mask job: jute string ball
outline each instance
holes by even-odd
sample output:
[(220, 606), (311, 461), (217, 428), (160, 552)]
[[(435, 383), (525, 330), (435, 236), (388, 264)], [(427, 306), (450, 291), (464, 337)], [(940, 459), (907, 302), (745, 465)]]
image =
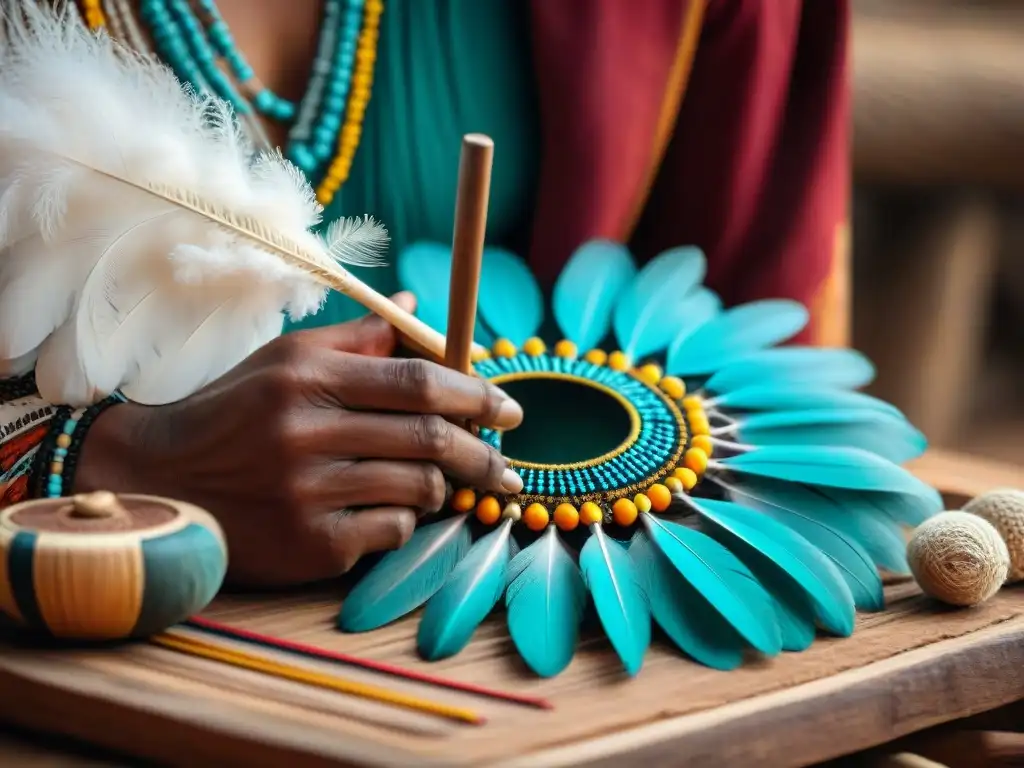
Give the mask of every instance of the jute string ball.
[(959, 606), (972, 606), (983, 602), (993, 596), (1005, 582), (1010, 566), (1010, 555), (1006, 544), (995, 527), (982, 517), (963, 511), (947, 511), (930, 518), (916, 529), (908, 546), (908, 559), (913, 575), (925, 593), (946, 603)]
[(1016, 582), (1024, 580), (1024, 491), (1012, 489), (997, 489), (975, 498), (964, 507), (964, 511), (979, 516), (992, 524), (999, 533), (1006, 545), (1010, 556), (1010, 567), (1007, 582)]

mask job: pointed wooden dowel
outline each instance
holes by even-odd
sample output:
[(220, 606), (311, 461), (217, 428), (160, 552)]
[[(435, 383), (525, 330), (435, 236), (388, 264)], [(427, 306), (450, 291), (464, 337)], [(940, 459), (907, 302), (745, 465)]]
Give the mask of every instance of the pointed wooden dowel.
[(468, 134), (463, 138), (458, 181), (452, 251), (452, 268), (450, 280), (448, 326), (445, 353), (445, 365), (466, 374), (472, 373), (472, 354), (479, 285), (486, 228), (494, 145), (489, 137), (479, 134)]

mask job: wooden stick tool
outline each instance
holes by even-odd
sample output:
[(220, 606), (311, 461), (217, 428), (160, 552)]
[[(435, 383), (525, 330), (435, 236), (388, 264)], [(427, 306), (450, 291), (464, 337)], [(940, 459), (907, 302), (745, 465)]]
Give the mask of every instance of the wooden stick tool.
[(447, 336), (445, 351), (445, 365), (466, 374), (472, 374), (472, 354), (482, 257), (485, 239), (494, 146), (491, 138), (480, 134), (468, 134), (463, 138), (459, 171), (453, 237)]

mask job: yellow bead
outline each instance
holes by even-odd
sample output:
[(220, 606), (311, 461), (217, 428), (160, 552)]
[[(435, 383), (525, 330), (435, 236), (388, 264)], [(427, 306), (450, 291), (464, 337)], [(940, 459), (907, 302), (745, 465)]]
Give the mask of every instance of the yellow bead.
[(520, 504), (513, 502), (507, 504), (502, 512), (502, 517), (506, 519), (510, 519), (517, 523), (522, 517), (522, 510)]
[(677, 476), (671, 476), (664, 479), (663, 483), (669, 490), (672, 494), (680, 494), (684, 492), (684, 487), (682, 482)]
[(713, 443), (711, 437), (705, 434), (697, 434), (691, 440), (691, 447), (701, 449), (710, 457), (713, 453)]
[(580, 521), (585, 525), (589, 525), (602, 522), (604, 515), (600, 507), (595, 502), (586, 502), (580, 507), (579, 514)]
[(691, 448), (686, 451), (683, 458), (685, 466), (691, 470), (697, 475), (701, 475), (706, 471), (708, 460), (707, 454), (702, 450), (698, 448)]
[(685, 410), (690, 411), (696, 409), (703, 410), (703, 401), (701, 397), (696, 395), (685, 396), (682, 402), (682, 404)]
[(646, 364), (637, 370), (637, 377), (649, 385), (654, 386), (658, 384), (662, 377), (662, 370), (657, 364)]
[(575, 358), (577, 355), (577, 348), (575, 344), (568, 340), (560, 340), (555, 346), (554, 350), (556, 356), (564, 358)]
[(638, 510), (636, 505), (631, 500), (623, 498), (616, 501), (613, 506), (612, 511), (614, 521), (621, 526), (630, 526), (635, 522), (638, 514)]
[(666, 376), (660, 380), (660, 386), (667, 396), (674, 400), (678, 400), (684, 397), (686, 393), (685, 383), (680, 378), (672, 376)]
[(497, 357), (511, 358), (517, 354), (517, 350), (514, 344), (507, 339), (498, 339), (494, 344), (492, 348), (493, 354)]
[(602, 366), (606, 364), (608, 357), (607, 353), (600, 349), (592, 349), (587, 352), (584, 357), (585, 360), (590, 363), (597, 366)]
[(634, 496), (633, 502), (639, 513), (645, 513), (650, 512), (652, 505), (650, 498), (646, 495), (641, 493)]
[(547, 509), (542, 505), (538, 503), (534, 503), (529, 505), (523, 514), (523, 520), (529, 529), (535, 531), (541, 531), (549, 524), (549, 515)]
[(63, 462), (57, 461), (53, 461), (50, 466), (50, 474), (55, 475), (62, 475), (63, 469)]
[(473, 347), (471, 354), (471, 361), (474, 363), (489, 359), (491, 355), (490, 351), (481, 347)]
[(57, 439), (56, 444), (58, 448), (66, 449), (71, 446), (71, 439), (70, 435), (62, 433)]
[(672, 499), (670, 490), (664, 484), (656, 483), (649, 488), (646, 493), (650, 500), (652, 508), (656, 512), (664, 512), (671, 504)]
[(555, 523), (561, 530), (568, 531), (574, 530), (578, 526), (580, 517), (578, 512), (572, 504), (564, 503), (557, 506), (553, 514), (553, 519)]
[(486, 496), (480, 500), (476, 507), (476, 516), (479, 521), (486, 525), (494, 525), (499, 519), (501, 515), (501, 508), (500, 504), (496, 498), (492, 496)]
[(465, 488), (457, 490), (454, 494), (451, 501), (451, 505), (453, 509), (459, 512), (467, 512), (473, 509), (476, 503), (476, 493), (471, 489)]
[(546, 350), (546, 347), (544, 343), (540, 338), (532, 337), (525, 342), (522, 349), (527, 354), (531, 356), (538, 356), (543, 355)]
[(615, 371), (628, 371), (631, 365), (629, 358), (622, 351), (614, 351), (608, 355), (608, 366)]
[(707, 417), (702, 414), (698, 416), (691, 416), (688, 420), (691, 434), (696, 436), (703, 435), (708, 435), (710, 432), (710, 425)]
[(696, 485), (698, 481), (697, 474), (692, 470), (686, 467), (679, 467), (674, 471), (673, 476), (681, 482), (685, 491), (692, 490)]

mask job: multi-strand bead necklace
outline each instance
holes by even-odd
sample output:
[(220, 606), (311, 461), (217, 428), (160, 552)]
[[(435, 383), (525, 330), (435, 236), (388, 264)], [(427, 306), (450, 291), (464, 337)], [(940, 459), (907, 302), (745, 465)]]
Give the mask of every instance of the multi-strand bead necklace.
[(134, 49), (147, 50), (146, 36), (137, 22), (141, 21), (156, 52), (183, 82), (188, 82), (197, 93), (216, 95), (232, 105), (236, 113), (259, 133), (258, 117), (291, 124), (285, 155), (312, 180), (316, 180), (318, 201), (327, 206), (348, 177), (360, 138), (372, 85), (383, 0), (325, 0), (323, 21), (309, 84), (299, 104), (279, 96), (261, 82), (238, 48), (214, 0), (140, 0), (138, 20), (128, 0), (81, 0), (83, 17), (92, 30), (106, 29)]

